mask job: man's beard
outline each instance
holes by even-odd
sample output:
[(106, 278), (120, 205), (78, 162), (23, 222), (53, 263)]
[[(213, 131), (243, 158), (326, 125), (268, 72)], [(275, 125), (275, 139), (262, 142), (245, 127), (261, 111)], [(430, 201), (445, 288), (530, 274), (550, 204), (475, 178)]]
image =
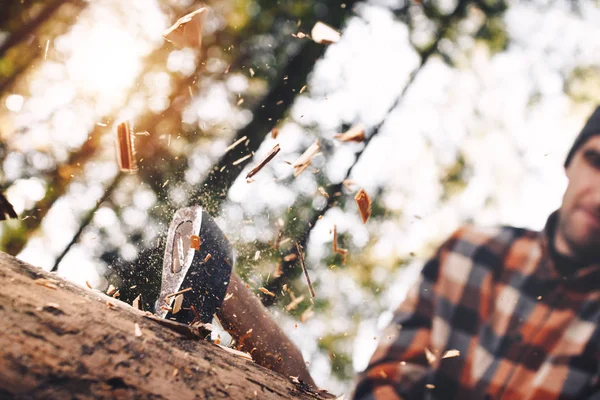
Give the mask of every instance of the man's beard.
[(586, 262), (596, 262), (600, 261), (600, 233), (589, 232), (588, 234), (582, 233), (577, 225), (576, 227), (576, 221), (561, 213), (559, 215), (559, 219), (556, 230), (556, 234), (560, 234), (562, 238), (566, 243), (571, 251), (571, 257), (577, 260)]

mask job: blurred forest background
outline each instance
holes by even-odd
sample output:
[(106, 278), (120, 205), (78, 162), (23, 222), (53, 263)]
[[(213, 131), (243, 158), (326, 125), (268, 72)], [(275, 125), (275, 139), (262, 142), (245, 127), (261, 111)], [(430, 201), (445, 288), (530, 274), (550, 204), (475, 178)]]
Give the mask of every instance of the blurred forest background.
[[(140, 292), (147, 310), (157, 294), (162, 262), (162, 240), (176, 208), (201, 203), (215, 217), (237, 251), (236, 270), (270, 308), (280, 324), (299, 346), (318, 385), (336, 394), (349, 393), (355, 373), (365, 367), (383, 328), (425, 260), (447, 235), (465, 221), (484, 225), (507, 224), (541, 229), (548, 214), (559, 206), (566, 182), (562, 166), (568, 147), (600, 96), (600, 9), (599, 0), (277, 0), (209, 0), (202, 48), (176, 48), (160, 35), (181, 16), (203, 5), (193, 0), (0, 0), (0, 185), (21, 218), (0, 224), (0, 249), (50, 271), (56, 263), (59, 275), (104, 291), (110, 283), (119, 288), (122, 300), (131, 302)], [(137, 174), (121, 174), (115, 157), (115, 125), (127, 119), (141, 135), (134, 137), (139, 167)], [(308, 34), (318, 20), (342, 32), (339, 43), (319, 45), (298, 32)], [(309, 169), (295, 179), (290, 164), (318, 138), (322, 148)], [(312, 304), (298, 260), (292, 260), (296, 241), (304, 245), (308, 270), (317, 293)], [(361, 220), (353, 196), (363, 187), (373, 200), (373, 214), (365, 225)], [(244, 175), (278, 142), (282, 150), (249, 184)], [(333, 136), (356, 124), (364, 124), (367, 141), (342, 143)], [(349, 250), (346, 261), (332, 249), (332, 226), (337, 225), (340, 246)], [(305, 297), (296, 308), (288, 310), (293, 295)], [(260, 293), (260, 286), (277, 293), (275, 298)], [(243, 143), (228, 151), (228, 146), (245, 136)]]

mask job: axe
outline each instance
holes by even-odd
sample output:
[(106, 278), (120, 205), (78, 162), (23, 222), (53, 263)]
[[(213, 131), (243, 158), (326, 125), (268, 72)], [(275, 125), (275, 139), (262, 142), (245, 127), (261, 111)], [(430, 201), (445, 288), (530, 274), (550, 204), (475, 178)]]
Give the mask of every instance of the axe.
[[(168, 230), (163, 261), (161, 289), (159, 297), (155, 304), (155, 312), (159, 317), (173, 319), (179, 322), (188, 324), (199, 318), (201, 323), (209, 323), (223, 302), (229, 284), (233, 262), (233, 251), (230, 243), (212, 217), (198, 205), (180, 209), (176, 212)], [(183, 291), (183, 302), (175, 311), (173, 308), (177, 294)], [(193, 245), (192, 241), (197, 241), (199, 236), (199, 251)]]
[[(169, 227), (164, 255), (161, 288), (159, 297), (155, 304), (155, 313), (160, 317), (187, 324), (194, 322), (209, 323), (215, 313), (224, 327), (236, 341), (239, 349), (250, 353), (255, 362), (287, 377), (294, 376), (310, 386), (315, 386), (300, 351), (291, 341), (272, 318), (269, 312), (236, 274), (232, 272), (234, 261), (233, 250), (231, 244), (211, 216), (198, 205), (177, 210)], [(175, 307), (175, 300), (179, 294), (183, 295), (183, 302)], [(199, 250), (197, 244), (198, 236), (200, 240)]]

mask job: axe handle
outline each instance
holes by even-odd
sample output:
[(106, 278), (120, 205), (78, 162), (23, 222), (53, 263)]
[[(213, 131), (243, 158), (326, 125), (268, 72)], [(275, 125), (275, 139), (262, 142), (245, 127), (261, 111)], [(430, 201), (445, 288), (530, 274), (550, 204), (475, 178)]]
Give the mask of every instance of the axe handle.
[(272, 370), (286, 377), (293, 376), (310, 385), (316, 386), (307, 368), (300, 351), (285, 334), (271, 316), (269, 312), (252, 292), (246, 288), (245, 283), (232, 271), (227, 293), (233, 295), (222, 304), (221, 308), (217, 311), (217, 315), (223, 326), (233, 337), (242, 350), (251, 354), (256, 363)]

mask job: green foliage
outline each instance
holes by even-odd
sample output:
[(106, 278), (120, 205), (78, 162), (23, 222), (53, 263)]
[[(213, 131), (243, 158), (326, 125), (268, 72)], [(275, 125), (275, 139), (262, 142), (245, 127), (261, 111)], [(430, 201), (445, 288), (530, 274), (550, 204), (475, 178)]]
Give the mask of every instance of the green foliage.
[(597, 66), (591, 65), (589, 66), (579, 66), (574, 69), (570, 73), (565, 80), (565, 91), (572, 100), (579, 102), (587, 102), (596, 103), (600, 102), (600, 68)]
[(470, 171), (463, 153), (459, 153), (454, 164), (448, 168), (446, 170), (440, 181), (443, 188), (442, 200), (448, 200), (448, 199), (464, 190), (467, 184)]
[(498, 53), (506, 50), (509, 43), (504, 22), (500, 16), (490, 18), (486, 19), (483, 25), (477, 33), (476, 38), (485, 42), (492, 53)]

